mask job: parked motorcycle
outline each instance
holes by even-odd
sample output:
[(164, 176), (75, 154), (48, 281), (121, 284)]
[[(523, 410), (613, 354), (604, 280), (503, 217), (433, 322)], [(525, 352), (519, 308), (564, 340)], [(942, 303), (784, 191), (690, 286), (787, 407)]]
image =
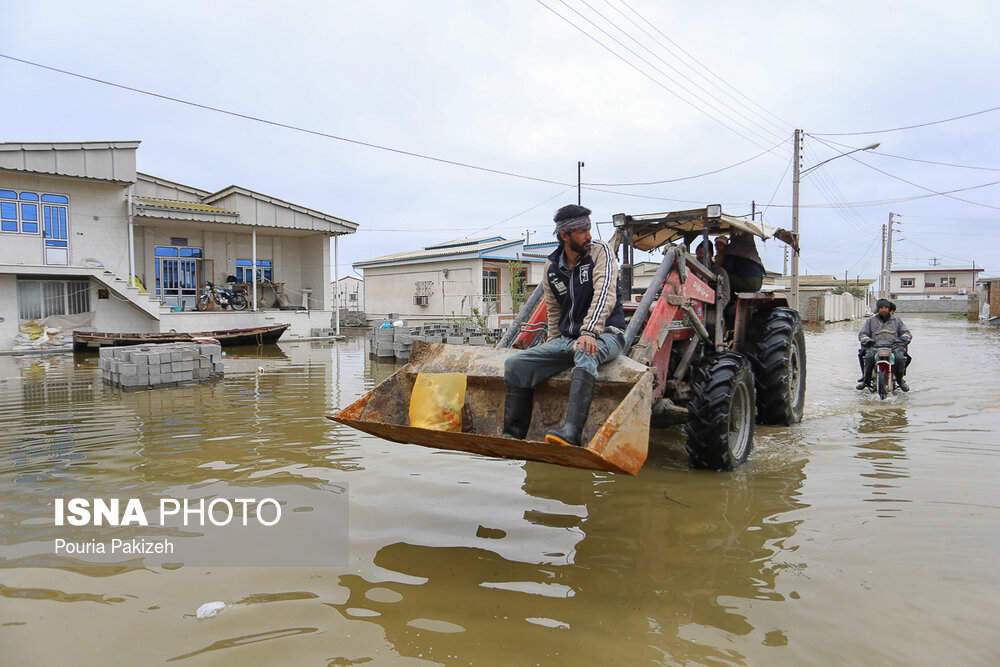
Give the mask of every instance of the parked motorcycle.
[(233, 289), (229, 289), (218, 286), (211, 282), (206, 282), (202, 292), (198, 299), (196, 308), (200, 311), (207, 310), (209, 306), (212, 302), (224, 309), (231, 307), (235, 310), (245, 310), (248, 306), (248, 299), (246, 289), (241, 287), (236, 287)]

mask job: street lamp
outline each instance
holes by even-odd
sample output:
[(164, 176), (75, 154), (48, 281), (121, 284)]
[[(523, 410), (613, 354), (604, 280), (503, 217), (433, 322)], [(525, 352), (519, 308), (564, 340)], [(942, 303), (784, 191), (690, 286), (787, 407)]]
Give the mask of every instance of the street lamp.
[(799, 240), (799, 187), (801, 178), (827, 163), (833, 160), (856, 152), (872, 150), (879, 147), (881, 143), (874, 143), (863, 148), (854, 149), (838, 154), (804, 170), (800, 171), (802, 131), (796, 128), (794, 135), (795, 148), (793, 176), (792, 229), (797, 247), (793, 248), (792, 260), (791, 293), (792, 305), (797, 311), (799, 307), (799, 277), (798, 270), (799, 248), (801, 244)]

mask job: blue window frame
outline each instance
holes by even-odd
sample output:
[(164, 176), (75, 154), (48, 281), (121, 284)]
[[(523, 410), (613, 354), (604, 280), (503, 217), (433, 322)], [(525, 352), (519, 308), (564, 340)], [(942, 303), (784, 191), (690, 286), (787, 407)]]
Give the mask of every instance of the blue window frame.
[[(236, 273), (237, 281), (247, 283), (253, 282), (253, 274), (251, 268), (253, 264), (252, 260), (248, 259), (236, 259)], [(273, 282), (272, 260), (259, 260), (257, 262), (257, 282)]]
[[(43, 223), (46, 238), (67, 240), (68, 197), (64, 195), (43, 194), (27, 191), (18, 192), (0, 188), (0, 232), (6, 232), (37, 235), (42, 231)], [(56, 207), (52, 204), (63, 204)]]

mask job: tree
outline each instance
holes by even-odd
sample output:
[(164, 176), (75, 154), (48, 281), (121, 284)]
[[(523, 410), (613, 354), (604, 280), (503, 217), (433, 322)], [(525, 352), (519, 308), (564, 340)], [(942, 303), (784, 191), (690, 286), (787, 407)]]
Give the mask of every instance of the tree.
[(515, 314), (519, 312), (521, 307), (526, 301), (528, 297), (526, 293), (526, 264), (521, 260), (520, 255), (516, 255), (516, 259), (507, 259), (507, 267), (511, 280), (509, 285), (512, 302), (512, 309)]

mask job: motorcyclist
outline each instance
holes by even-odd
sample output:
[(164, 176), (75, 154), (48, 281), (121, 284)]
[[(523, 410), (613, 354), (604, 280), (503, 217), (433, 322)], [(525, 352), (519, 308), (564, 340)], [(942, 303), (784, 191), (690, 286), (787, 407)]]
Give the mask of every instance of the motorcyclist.
[(872, 380), (878, 346), (890, 346), (895, 360), (894, 368), (897, 384), (902, 391), (908, 392), (909, 388), (904, 378), (907, 361), (907, 346), (912, 339), (912, 335), (901, 319), (894, 314), (895, 304), (886, 299), (879, 299), (876, 303), (877, 313), (867, 320), (858, 335), (859, 341), (865, 350), (864, 361), (864, 376), (855, 389), (861, 390), (866, 388)]

